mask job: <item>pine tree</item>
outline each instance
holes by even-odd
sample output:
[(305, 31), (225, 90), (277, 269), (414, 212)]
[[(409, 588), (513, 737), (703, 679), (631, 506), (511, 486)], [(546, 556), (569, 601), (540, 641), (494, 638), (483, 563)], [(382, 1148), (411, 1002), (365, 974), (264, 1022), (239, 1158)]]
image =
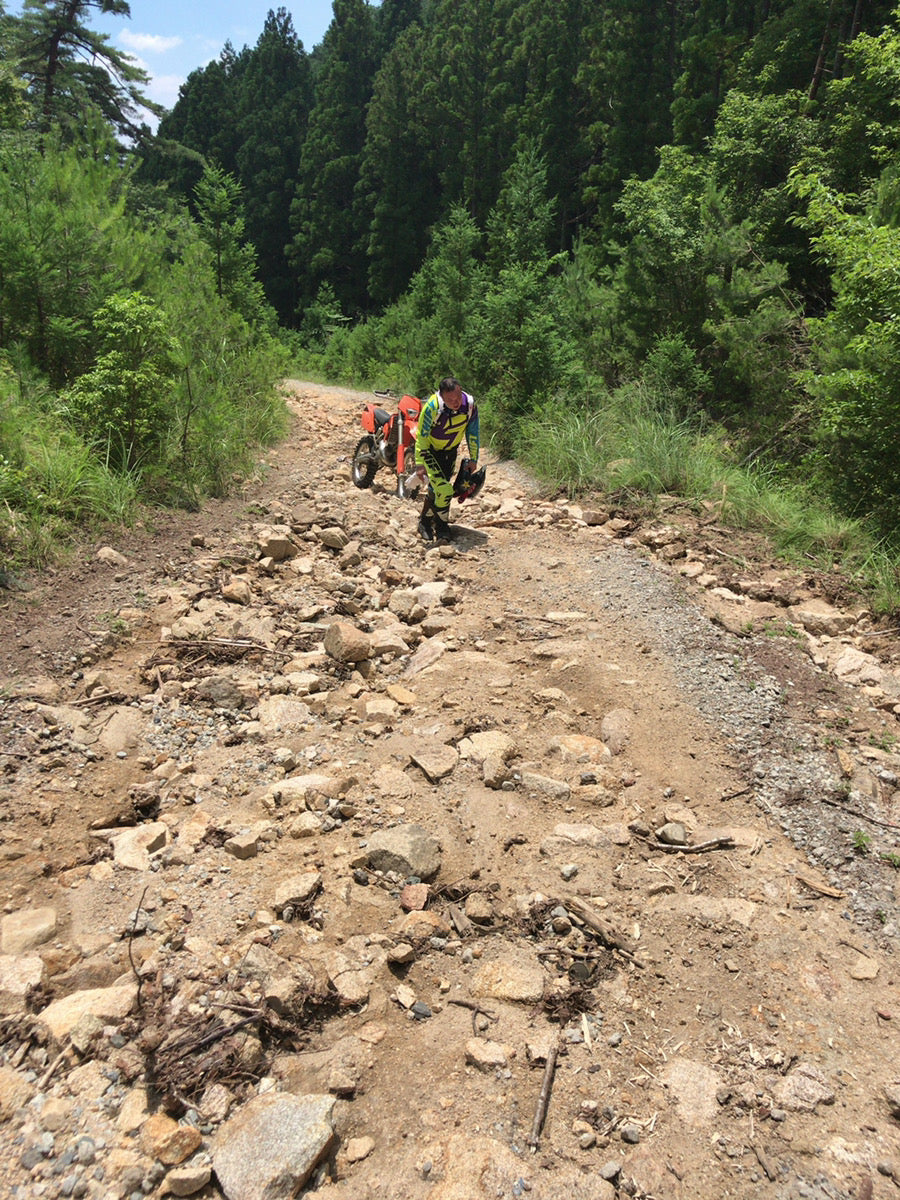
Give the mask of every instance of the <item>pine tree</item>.
[(92, 9), (100, 13), (131, 17), (127, 0), (25, 0), (21, 18), (14, 25), (13, 51), (21, 74), (27, 80), (38, 111), (38, 126), (45, 135), (54, 126), (64, 128), (73, 140), (85, 123), (87, 108), (97, 108), (121, 136), (136, 140), (142, 136), (141, 109), (161, 115), (163, 109), (148, 99), (141, 89), (150, 81), (145, 71), (111, 45), (108, 36), (92, 31), (86, 23)]

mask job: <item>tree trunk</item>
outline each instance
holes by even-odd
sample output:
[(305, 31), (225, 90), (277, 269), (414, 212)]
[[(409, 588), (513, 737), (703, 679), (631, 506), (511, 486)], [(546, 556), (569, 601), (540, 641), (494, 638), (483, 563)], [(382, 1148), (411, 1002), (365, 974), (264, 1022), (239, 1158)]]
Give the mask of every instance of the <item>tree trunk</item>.
[(825, 58), (831, 33), (833, 13), (835, 0), (830, 0), (828, 14), (816, 63), (809, 93), (809, 100), (815, 100), (819, 89), (824, 71)]

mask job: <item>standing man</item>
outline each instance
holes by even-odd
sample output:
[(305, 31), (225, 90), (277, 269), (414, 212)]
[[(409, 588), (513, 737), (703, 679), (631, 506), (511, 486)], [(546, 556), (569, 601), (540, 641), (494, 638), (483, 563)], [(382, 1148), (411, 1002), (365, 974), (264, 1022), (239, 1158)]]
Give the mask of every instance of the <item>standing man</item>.
[[(465, 435), (469, 457), (466, 461), (469, 472), (475, 472), (479, 451), (479, 427), (477, 407), (473, 397), (463, 391), (459, 382), (454, 377), (446, 377), (441, 382), (437, 391), (426, 400), (419, 418), (416, 445), (416, 461), (424, 465), (428, 479), (428, 490), (417, 529), (425, 540), (452, 540), (455, 535), (448, 523), (449, 508), (453, 493), (452, 477), (458, 449)], [(430, 509), (434, 514), (433, 523), (428, 514)]]

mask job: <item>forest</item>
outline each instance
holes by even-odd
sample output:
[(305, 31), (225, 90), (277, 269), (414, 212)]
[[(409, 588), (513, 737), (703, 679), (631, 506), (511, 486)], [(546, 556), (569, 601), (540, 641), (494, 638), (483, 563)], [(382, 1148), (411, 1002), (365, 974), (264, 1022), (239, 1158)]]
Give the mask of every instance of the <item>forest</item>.
[(767, 530), (783, 551), (878, 575), (882, 608), (900, 606), (900, 370), (900, 9), (874, 0), (392, 0), (337, 0), (321, 45), (304, 48), (286, 8), (271, 9), (254, 46), (227, 47), (186, 79), (170, 112), (146, 100), (147, 76), (90, 25), (98, 12), (130, 16), (126, 0), (26, 0), (18, 17), (0, 6), (0, 543), (5, 559), (38, 561), (75, 520), (126, 520), (137, 502), (189, 504), (222, 492), (285, 427), (277, 383), (289, 370), (311, 379), (427, 394), (450, 372), (477, 396), (492, 447), (528, 462), (551, 487), (631, 498), (676, 493), (713, 506), (722, 519)]

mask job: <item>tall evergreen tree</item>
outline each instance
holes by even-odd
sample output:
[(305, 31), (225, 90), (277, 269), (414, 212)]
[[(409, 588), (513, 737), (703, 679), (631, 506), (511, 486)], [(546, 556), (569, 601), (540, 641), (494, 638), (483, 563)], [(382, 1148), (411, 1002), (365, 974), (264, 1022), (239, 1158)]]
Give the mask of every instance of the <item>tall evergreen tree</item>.
[(742, 56), (760, 29), (771, 8), (771, 0), (700, 0), (687, 15), (681, 45), (682, 72), (676, 82), (673, 106), (674, 135), (676, 142), (699, 151), (712, 132), (716, 115), (734, 78)]
[(375, 65), (372, 7), (364, 0), (334, 0), (332, 22), (324, 37), (315, 83), (315, 101), (302, 151), (291, 218), (294, 235), (290, 253), (299, 281), (301, 304), (314, 298), (322, 281), (331, 281), (344, 312), (362, 311), (367, 305), (365, 248), (370, 215), (355, 198), (365, 137), (365, 113), (372, 93)]
[(614, 222), (613, 206), (624, 181), (633, 174), (646, 179), (656, 167), (659, 148), (671, 142), (672, 130), (670, 111), (679, 64), (682, 5), (672, 0), (605, 0), (582, 71), (582, 86), (594, 102), (592, 123), (587, 133), (596, 146), (596, 163), (587, 171), (585, 200), (598, 207), (607, 232)]
[(240, 183), (215, 164), (208, 164), (196, 189), (196, 200), (201, 236), (212, 251), (217, 294), (251, 323), (266, 319), (263, 293), (256, 276), (256, 257), (253, 246), (246, 241)]
[(106, 35), (93, 32), (86, 23), (92, 10), (130, 18), (130, 8), (126, 0), (24, 0), (22, 16), (15, 24), (14, 52), (20, 73), (27, 79), (39, 113), (38, 126), (44, 134), (54, 126), (65, 128), (71, 139), (84, 125), (87, 107), (97, 108), (120, 135), (133, 139), (142, 136), (142, 108), (160, 115), (163, 109), (148, 99), (141, 89), (149, 82), (148, 74), (129, 57), (116, 50)]
[(580, 228), (592, 215), (582, 204), (581, 187), (585, 172), (596, 163), (596, 146), (588, 134), (592, 113), (597, 114), (599, 100), (584, 87), (580, 68), (597, 36), (599, 7), (590, 0), (559, 0), (551, 6), (540, 0), (530, 0), (523, 8), (522, 36), (519, 54), (525, 66), (525, 96), (522, 114), (517, 123), (518, 144), (526, 137), (538, 148), (546, 164), (548, 195), (555, 197), (556, 217), (555, 249), (571, 249)]
[(367, 135), (360, 168), (360, 193), (371, 216), (367, 243), (369, 296), (377, 306), (389, 303), (399, 296), (421, 263), (427, 251), (430, 229), (442, 211), (443, 201), (437, 161), (432, 149), (428, 126), (422, 119), (421, 95), (424, 87), (423, 48), (426, 36), (418, 25), (411, 26), (399, 38), (382, 63), (376, 79), (367, 118)]
[(235, 156), (238, 176), (242, 184), (248, 237), (256, 248), (260, 272), (268, 298), (284, 324), (290, 324), (299, 300), (295, 272), (287, 265), (286, 250), (291, 237), (290, 210), (312, 99), (309, 61), (293, 27), (291, 16), (284, 7), (268, 13), (261, 37), (247, 56), (237, 87), (238, 145)]
[(422, 0), (383, 0), (374, 14), (375, 24), (375, 43), (377, 59), (379, 63), (395, 44), (402, 33), (413, 23), (421, 19)]
[(185, 198), (190, 198), (202, 175), (205, 162), (215, 162), (227, 172), (237, 174), (239, 89), (248, 51), (236, 52), (229, 42), (217, 59), (192, 72), (181, 86), (176, 104), (161, 120), (153, 143), (145, 147), (138, 175), (139, 179), (154, 182), (168, 182), (176, 193)]

